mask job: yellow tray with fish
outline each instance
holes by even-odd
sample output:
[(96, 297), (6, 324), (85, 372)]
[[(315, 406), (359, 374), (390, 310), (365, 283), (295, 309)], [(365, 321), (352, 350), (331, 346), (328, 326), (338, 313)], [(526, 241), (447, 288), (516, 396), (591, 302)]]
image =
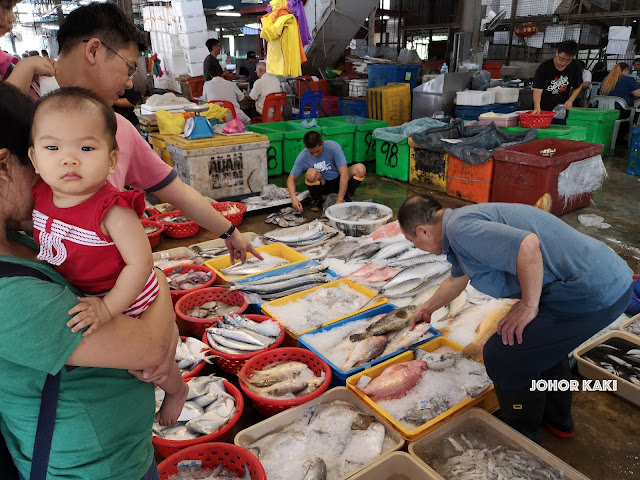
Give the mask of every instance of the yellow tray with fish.
[[(222, 281), (217, 284), (253, 277), (252, 276), (275, 270), (290, 265), (303, 262), (309, 259), (292, 248), (280, 243), (273, 244), (257, 248), (258, 252), (282, 258), (288, 261), (288, 263), (271, 268), (255, 273), (237, 277), (232, 279), (224, 274), (222, 270), (232, 265), (228, 255), (218, 258), (205, 261), (204, 264), (213, 270), (217, 274), (218, 279)], [(253, 257), (253, 254), (248, 254), (247, 258)]]
[[(409, 441), (417, 440), (449, 420), (459, 415), (472, 407), (478, 407), (491, 413), (498, 410), (499, 406), (493, 385), (474, 398), (469, 397), (416, 429), (410, 430), (384, 410), (374, 401), (358, 389), (356, 386), (361, 377), (365, 375), (373, 379), (379, 376), (388, 366), (414, 360), (414, 352), (410, 351), (401, 354), (380, 364), (354, 375), (348, 378), (346, 385), (349, 390), (370, 408), (385, 419), (405, 439)], [(445, 337), (438, 337), (418, 347), (425, 352), (433, 352), (442, 347), (449, 347), (459, 352), (463, 350), (462, 346)]]
[(268, 418), (237, 433), (234, 440), (235, 445), (246, 449), (267, 435), (280, 433), (287, 427), (305, 418), (305, 413), (309, 408), (322, 403), (345, 402), (353, 407), (363, 414), (372, 415), (377, 422), (385, 427), (385, 438), (380, 455), (370, 461), (359, 466), (355, 466), (354, 470), (336, 480), (344, 480), (372, 465), (380, 459), (403, 448), (405, 443), (401, 436), (385, 422), (377, 412), (371, 412), (365, 407), (344, 387), (336, 387), (325, 392), (320, 396), (301, 405), (296, 406)]
[[(543, 448), (482, 409), (470, 408), (455, 418), (426, 435), (418, 441), (410, 443), (408, 449), (410, 454), (418, 463), (429, 471), (432, 479), (441, 480), (446, 480), (446, 477), (440, 475), (435, 468), (440, 468), (445, 461), (442, 452), (451, 451), (452, 441), (447, 439), (455, 437), (461, 448), (464, 441), (459, 435), (474, 439), (477, 435), (482, 441), (484, 454), (477, 452), (486, 460), (487, 450), (492, 450), (502, 445), (510, 450), (514, 449), (521, 450), (538, 459), (548, 466), (563, 472), (565, 480), (588, 480), (588, 478)], [(473, 465), (475, 459), (471, 456), (468, 461)], [(540, 465), (536, 465), (536, 472), (540, 473)], [(460, 473), (454, 478), (461, 478), (464, 473)], [(507, 469), (510, 463), (505, 461)], [(517, 475), (501, 478), (513, 478)]]
[[(310, 332), (314, 330), (334, 323), (344, 319), (387, 303), (388, 299), (385, 297), (380, 297), (367, 306), (340, 316), (336, 318), (313, 327), (299, 332), (294, 332), (290, 330), (286, 321), (274, 314), (270, 307), (278, 306), (282, 306), (301, 299), (318, 290), (344, 285), (364, 295), (370, 300), (377, 296), (376, 292), (353, 281), (347, 278), (342, 278), (304, 291), (262, 304), (262, 310), (265, 315), (275, 319), (283, 325), (289, 340), (288, 345), (296, 345), (298, 336)], [(287, 343), (287, 338), (284, 342)]]

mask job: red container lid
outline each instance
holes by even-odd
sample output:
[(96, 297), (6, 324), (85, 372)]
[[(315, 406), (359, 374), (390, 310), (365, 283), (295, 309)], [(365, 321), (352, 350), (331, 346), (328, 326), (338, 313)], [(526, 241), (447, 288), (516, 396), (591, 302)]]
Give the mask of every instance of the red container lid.
[[(563, 164), (567, 164), (582, 160), (601, 154), (603, 150), (603, 145), (601, 144), (553, 138), (545, 138), (534, 141), (494, 150), (494, 158), (498, 161), (534, 166), (544, 168)], [(540, 152), (546, 149), (555, 149), (556, 151), (552, 157), (545, 157)]]

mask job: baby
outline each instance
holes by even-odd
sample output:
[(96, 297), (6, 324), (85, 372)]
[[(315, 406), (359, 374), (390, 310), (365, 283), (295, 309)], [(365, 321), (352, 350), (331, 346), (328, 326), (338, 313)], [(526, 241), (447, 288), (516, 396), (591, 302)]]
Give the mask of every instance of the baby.
[[(115, 135), (117, 126), (114, 113), (91, 92), (77, 88), (62, 88), (43, 98), (36, 106), (31, 133), (30, 159), (42, 180), (35, 185), (32, 192), (35, 203), (33, 214), (34, 236), (40, 247), (38, 258), (52, 264), (66, 280), (89, 296), (77, 298), (80, 303), (67, 312), (74, 317), (66, 324), (75, 332), (88, 326), (83, 335), (89, 335), (118, 314), (138, 317), (153, 302), (159, 290), (149, 243), (139, 219), (144, 209), (144, 193), (139, 191), (119, 191), (107, 181), (107, 175), (114, 172), (118, 159), (118, 148)], [(161, 425), (173, 425), (177, 420), (189, 391), (175, 363), (167, 379), (160, 386), (166, 393), (165, 400), (155, 418)]]

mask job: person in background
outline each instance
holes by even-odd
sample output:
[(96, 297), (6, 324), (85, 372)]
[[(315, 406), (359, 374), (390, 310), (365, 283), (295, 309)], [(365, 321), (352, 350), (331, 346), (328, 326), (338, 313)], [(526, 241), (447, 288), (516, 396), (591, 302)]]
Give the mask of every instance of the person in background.
[(240, 109), (239, 101), (243, 100), (245, 96), (235, 83), (225, 79), (219, 74), (214, 74), (212, 79), (204, 83), (203, 90), (203, 97), (206, 103), (215, 100), (223, 100), (231, 102), (235, 109), (237, 119), (246, 125), (251, 124), (251, 119)]
[(581, 89), (580, 93), (577, 98), (577, 101), (580, 106), (585, 107), (587, 106), (589, 98), (591, 92), (591, 88), (592, 73), (586, 69), (586, 65), (584, 61), (580, 61), (582, 69), (582, 80)]
[(601, 83), (608, 74), (605, 63), (599, 60), (594, 66), (592, 73), (592, 82)]
[(41, 52), (42, 57), (49, 57), (49, 54), (47, 50), (46, 49), (42, 49)]
[(123, 95), (120, 95), (113, 105), (113, 109), (116, 113), (121, 115), (131, 122), (134, 126), (138, 127), (140, 121), (134, 111), (135, 107), (141, 100), (141, 95), (133, 88), (126, 89)]
[(305, 133), (303, 140), (305, 148), (298, 156), (287, 180), (287, 188), (294, 208), (300, 212), (304, 209), (295, 194), (295, 179), (305, 172), (305, 181), (313, 202), (310, 210), (315, 211), (320, 211), (322, 207), (323, 195), (333, 193), (337, 194), (336, 205), (345, 201), (350, 201), (356, 190), (366, 175), (366, 167), (361, 162), (348, 167), (344, 153), (341, 147), (337, 142), (330, 140), (324, 141), (318, 131), (310, 131)]
[(29, 51), (29, 53), (30, 58), (32, 56), (40, 56), (40, 53), (36, 50), (33, 50)]
[[(633, 106), (634, 100), (640, 96), (640, 88), (636, 80), (630, 76), (630, 69), (628, 64), (621, 62), (615, 66), (607, 76), (602, 83), (600, 90), (600, 95), (615, 96), (624, 99), (628, 106)], [(621, 110), (620, 119), (629, 118), (629, 110)]]
[(633, 69), (630, 73), (631, 76), (638, 81), (640, 76), (640, 58), (636, 58), (633, 62)]
[(276, 93), (281, 91), (281, 87), (279, 79), (273, 74), (266, 73), (266, 64), (263, 62), (258, 62), (256, 69), (258, 79), (255, 83), (249, 94), (245, 93), (246, 98), (250, 99), (255, 101), (255, 110), (247, 113), (247, 114), (252, 117), (256, 115), (262, 115), (264, 103), (267, 96), (272, 93)]
[(257, 73), (257, 68), (258, 62), (255, 51), (247, 51), (246, 69), (248, 70), (248, 74), (249, 88), (252, 89), (254, 85), (254, 83), (258, 80), (259, 76)]
[(206, 82), (210, 80), (215, 76), (221, 76), (223, 73), (223, 69), (216, 57), (220, 54), (220, 47), (218, 39), (211, 38), (206, 41), (205, 45), (210, 54), (204, 59), (203, 69), (204, 81)]
[(554, 58), (542, 62), (536, 71), (533, 86), (533, 101), (534, 105), (533, 114), (542, 111), (552, 111), (558, 105), (563, 105), (566, 110), (570, 110), (576, 98), (580, 92), (580, 87), (582, 83), (582, 70), (579, 62), (574, 59), (579, 50), (576, 41), (565, 41), (559, 44)]

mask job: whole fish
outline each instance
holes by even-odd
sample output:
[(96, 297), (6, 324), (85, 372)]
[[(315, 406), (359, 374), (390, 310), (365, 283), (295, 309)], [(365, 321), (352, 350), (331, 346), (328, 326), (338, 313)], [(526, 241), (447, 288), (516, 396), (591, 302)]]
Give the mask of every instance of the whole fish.
[(298, 394), (306, 390), (310, 386), (317, 386), (325, 380), (322, 378), (308, 380), (297, 378), (285, 380), (263, 388), (257, 387), (251, 383), (243, 373), (239, 371), (238, 376), (252, 391), (261, 396), (283, 396), (287, 394)]
[(263, 370), (253, 370), (249, 378), (245, 377), (245, 380), (249, 382), (252, 385), (260, 388), (267, 387), (286, 380), (291, 379), (299, 375), (303, 371), (309, 367), (301, 362), (295, 362), (282, 362), (266, 366)]
[(514, 303), (506, 301), (497, 307), (490, 310), (481, 322), (476, 329), (476, 338), (463, 349), (463, 355), (481, 363), (483, 359), (483, 350), (484, 346), (491, 336), (497, 332), (497, 326), (499, 322), (511, 309)]
[(378, 294), (392, 295), (395, 293), (406, 293), (426, 282), (430, 279), (445, 272), (451, 268), (451, 265), (447, 263), (432, 263), (430, 264), (422, 264), (414, 265), (405, 269), (384, 285)]
[(409, 330), (408, 326), (392, 336), (389, 340), (386, 348), (382, 355), (386, 355), (402, 349), (408, 348), (419, 341), (425, 340), (433, 335), (429, 334), (430, 324), (420, 323), (412, 330)]
[(387, 338), (382, 335), (377, 336), (371, 336), (360, 341), (350, 354), (342, 367), (343, 372), (351, 369), (378, 357), (385, 348), (387, 344)]
[(467, 302), (467, 294), (465, 290), (463, 290), (460, 295), (449, 304), (449, 312), (448, 317), (455, 317), (459, 312), (463, 310)]
[(271, 345), (274, 341), (274, 337), (263, 335), (254, 331), (253, 330), (224, 323), (223, 321), (219, 320), (217, 322), (217, 330), (213, 331), (213, 327), (212, 329), (213, 333), (218, 333), (225, 337), (265, 347)]
[(282, 298), (297, 293), (308, 290), (318, 284), (305, 284), (303, 285), (279, 292), (261, 295), (261, 298), (266, 301)]
[(427, 370), (427, 362), (420, 360), (412, 360), (412, 361), (395, 364), (388, 367), (377, 377), (372, 380), (366, 387), (359, 389), (365, 394), (375, 401), (396, 399), (405, 396), (422, 378), (423, 372)]
[(372, 261), (387, 259), (394, 257), (408, 250), (413, 245), (411, 241), (407, 240), (391, 244), (384, 247), (371, 257)]
[(264, 349), (265, 347), (261, 345), (257, 345), (225, 337), (220, 334), (215, 332), (222, 329), (218, 329), (209, 328), (207, 331), (208, 339), (210, 343), (218, 344), (227, 348), (231, 349), (244, 353), (252, 351), (256, 351)]
[(265, 336), (275, 338), (279, 337), (282, 331), (282, 328), (279, 323), (274, 320), (269, 319), (262, 322), (257, 322), (239, 314), (223, 315), (225, 323), (239, 327), (248, 329)]
[(306, 290), (317, 284), (327, 283), (335, 279), (331, 275), (320, 273), (297, 277), (282, 281), (274, 281), (269, 284), (250, 285), (250, 284), (234, 287), (246, 293), (255, 293), (259, 295), (266, 294), (272, 294), (289, 290), (305, 286)]
[(387, 224), (379, 228), (371, 234), (371, 238), (376, 241), (381, 240), (387, 239), (403, 234), (397, 220)]
[(386, 267), (373, 272), (371, 274), (364, 278), (364, 282), (371, 284), (377, 284), (383, 282), (387, 282), (393, 278), (402, 271), (401, 269), (389, 267)]
[(264, 237), (271, 240), (284, 243), (289, 242), (304, 241), (315, 237), (319, 237), (323, 227), (321, 223), (317, 222), (313, 222), (303, 227), (298, 227), (288, 228), (284, 230), (277, 230), (264, 234)]
[(348, 258), (352, 253), (360, 247), (360, 243), (355, 241), (348, 242), (343, 242), (339, 243), (329, 251), (326, 258), (331, 258), (344, 259)]
[(327, 474), (327, 470), (325, 462), (322, 458), (316, 457), (315, 459), (309, 460), (303, 464), (303, 468), (305, 472), (302, 480), (326, 480)]
[(220, 272), (226, 275), (237, 275), (239, 276), (256, 274), (280, 266), (290, 263), (289, 261), (283, 258), (262, 253), (264, 259), (260, 260), (256, 257), (250, 257), (243, 263), (237, 263), (228, 267), (221, 269)]
[(367, 259), (378, 252), (382, 248), (382, 244), (377, 242), (368, 243), (357, 249), (348, 257), (348, 260), (351, 261), (359, 259)]
[(264, 278), (259, 278), (255, 279), (251, 278), (228, 282), (232, 285), (229, 289), (230, 291), (244, 288), (244, 286), (267, 285), (277, 282), (288, 280), (302, 276), (316, 273), (320, 273), (326, 270), (329, 267), (322, 265), (312, 265), (297, 269), (295, 271), (278, 275), (265, 276)]
[(389, 312), (380, 319), (366, 328), (365, 332), (350, 335), (349, 339), (353, 342), (359, 342), (369, 337), (374, 336), (383, 335), (387, 333), (400, 330), (409, 325), (411, 317), (417, 308), (415, 305), (411, 305)]
[[(429, 263), (442, 263), (447, 262), (446, 255), (439, 255), (428, 253), (421, 251), (422, 255), (409, 256), (405, 257), (405, 254), (403, 254), (397, 257), (393, 258), (388, 261), (388, 266), (397, 268), (406, 267), (413, 265)], [(408, 253), (415, 251), (413, 249), (405, 253)]]

